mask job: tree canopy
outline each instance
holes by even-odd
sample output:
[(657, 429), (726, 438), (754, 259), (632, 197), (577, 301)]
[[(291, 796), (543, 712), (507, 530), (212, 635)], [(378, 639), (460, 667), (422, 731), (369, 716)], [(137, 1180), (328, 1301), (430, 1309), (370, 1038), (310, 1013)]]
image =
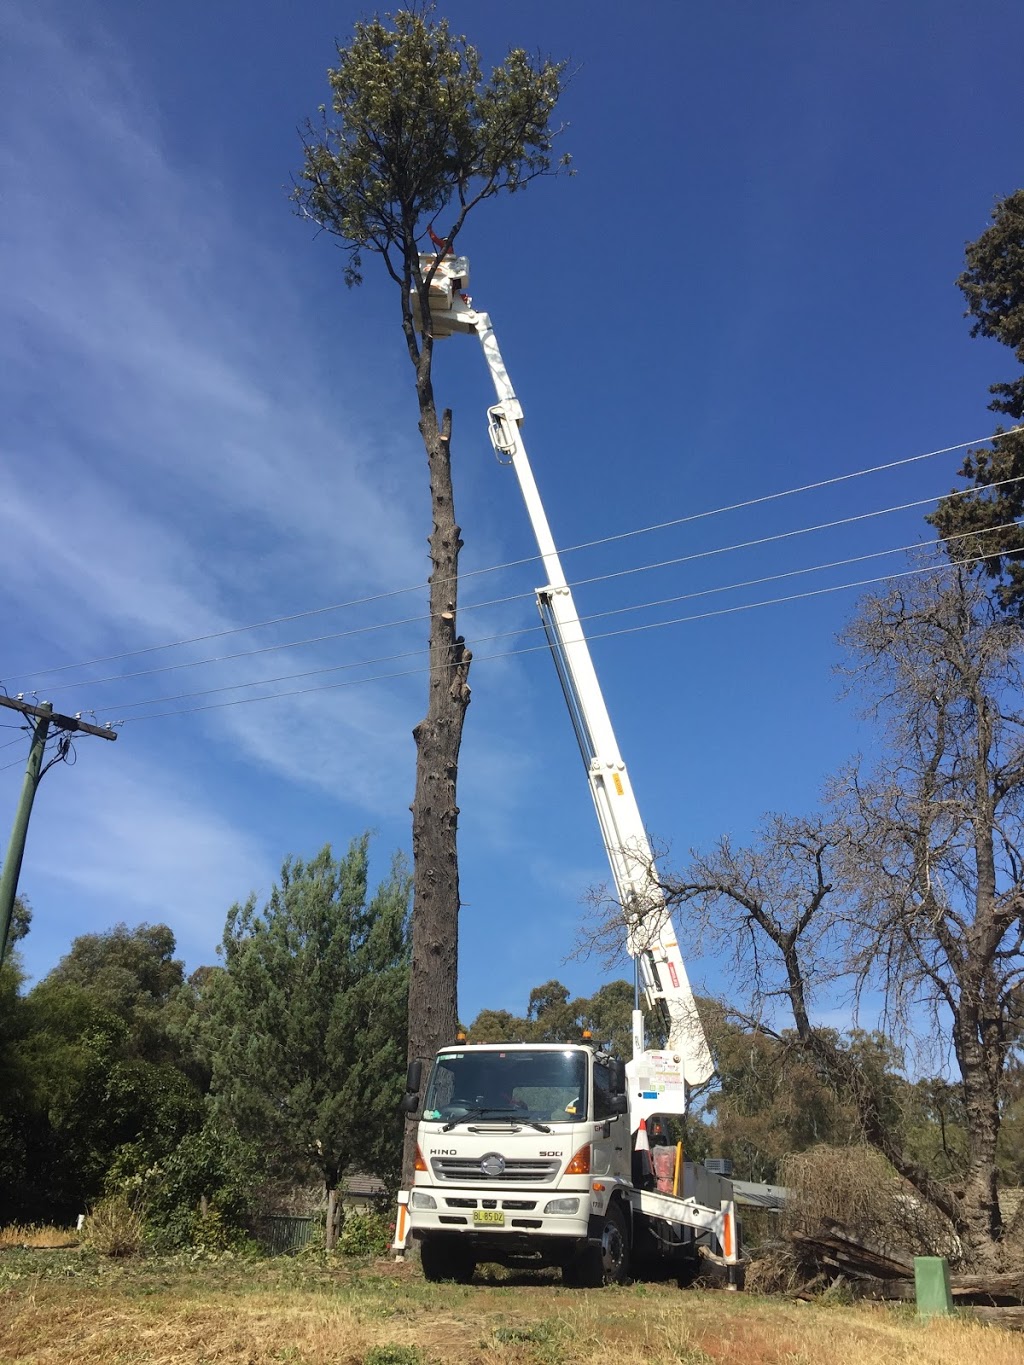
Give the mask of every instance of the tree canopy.
[[(936, 512), (927, 518), (938, 530), (952, 558), (965, 564), (981, 562), (985, 573), (996, 583), (996, 597), (1005, 610), (1024, 615), (1024, 530), (1017, 523), (1024, 513), (1024, 430), (999, 426), (992, 446), (970, 450), (959, 473), (974, 485), (966, 491), (960, 489), (941, 501)], [(990, 226), (966, 248), (966, 267), (957, 282), (967, 302), (967, 315), (973, 319), (970, 335), (994, 339), (1011, 350), (1018, 363), (1024, 368), (1024, 188), (996, 202)], [(1019, 422), (1024, 418), (1024, 369), (1017, 377), (992, 384), (990, 408)]]
[(182, 963), (174, 959), (175, 938), (166, 925), (139, 925), (134, 931), (121, 924), (106, 933), (81, 936), (52, 971), (26, 995), (10, 1002), (14, 1037), (7, 1055), (10, 1074), (0, 1074), (9, 1139), (2, 1156), (12, 1165), (4, 1193), (15, 1216), (72, 1218), (102, 1193), (107, 1176), (124, 1148), (138, 1146), (147, 1163), (161, 1159), (203, 1121), (202, 1089), (180, 1063), (180, 1052), (170, 1032), (169, 1007), (183, 983)]
[(389, 22), (379, 17), (355, 24), (352, 41), (337, 48), (338, 65), (328, 71), (332, 107), (320, 106), (320, 124), (307, 123), (303, 169), (293, 195), (302, 213), (343, 241), (348, 256), (345, 277), (349, 285), (361, 282), (362, 252), (369, 249), (381, 255), (390, 274), (407, 292), (426, 227), (445, 214), (442, 236), (451, 247), (468, 214), (476, 205), (504, 191), (514, 192), (551, 170), (556, 132), (549, 123), (560, 93), (564, 63), (534, 62), (524, 50), (516, 48), (485, 79), (477, 50), (427, 8), (398, 11)]
[[(327, 848), (312, 860), (289, 859), (267, 906), (235, 905), (227, 917), (225, 965), (200, 968), (186, 981), (167, 925), (124, 926), (81, 936), (47, 976), (27, 992), (15, 952), (0, 972), (0, 1220), (67, 1222), (106, 1194), (127, 1195), (145, 1211), (156, 1246), (173, 1248), (246, 1227), (260, 1200), (307, 1186), (311, 1173), (351, 1165), (394, 1180), (402, 1142), (397, 1103), (403, 1076), (409, 878), (399, 860), (372, 896), (366, 887), (368, 840), (364, 836), (337, 862)], [(16, 921), (28, 928), (28, 908)]]
[(570, 998), (570, 991), (559, 980), (552, 980), (531, 989), (526, 1014), (520, 1018), (505, 1010), (484, 1009), (475, 1018), (468, 1031), (469, 1041), (476, 1043), (508, 1041), (513, 1042), (560, 1042), (581, 1038), (584, 1029), (590, 1030), (596, 1045), (607, 1047), (613, 1055), (625, 1058), (630, 1054), (632, 1030), (633, 987), (625, 980), (608, 982), (590, 997)]
[(358, 1161), (382, 1178), (396, 1180), (401, 1144), (401, 1123), (398, 1109), (405, 1069), (409, 878), (400, 857), (372, 896), (368, 889), (368, 835), (361, 836), (339, 860), (327, 845), (311, 860), (288, 858), (265, 906), (258, 908), (254, 897), (230, 909), (222, 942), (223, 970), (212, 974), (203, 986), (202, 1042), (211, 1063), (214, 1108), (246, 1138), (259, 1142), (275, 1168), (297, 1178), (305, 1171), (319, 1172), (333, 1207), (340, 1178)]

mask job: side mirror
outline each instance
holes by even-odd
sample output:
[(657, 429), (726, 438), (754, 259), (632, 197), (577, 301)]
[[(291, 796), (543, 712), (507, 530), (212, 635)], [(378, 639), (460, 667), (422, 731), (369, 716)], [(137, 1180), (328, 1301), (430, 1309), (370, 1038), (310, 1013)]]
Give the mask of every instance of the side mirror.
[(406, 1083), (406, 1092), (399, 1104), (399, 1112), (405, 1114), (408, 1119), (415, 1114), (419, 1106), (422, 1071), (422, 1063), (420, 1059), (415, 1059), (408, 1064)]
[(610, 1106), (612, 1113), (616, 1116), (624, 1114), (628, 1112), (628, 1099), (627, 1095), (623, 1093), (613, 1094), (610, 1098)]
[(610, 1088), (613, 1095), (625, 1095), (626, 1087), (625, 1063), (620, 1059), (615, 1058), (609, 1062), (609, 1076)]

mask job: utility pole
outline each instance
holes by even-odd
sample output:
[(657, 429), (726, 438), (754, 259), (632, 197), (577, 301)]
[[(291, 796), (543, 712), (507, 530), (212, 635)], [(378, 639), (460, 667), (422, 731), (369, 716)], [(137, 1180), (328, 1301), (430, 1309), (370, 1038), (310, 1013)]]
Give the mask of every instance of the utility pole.
[(4, 960), (25, 846), (29, 820), (37, 788), (44, 772), (43, 761), (46, 742), (51, 727), (70, 733), (83, 732), (109, 740), (116, 740), (118, 734), (110, 727), (99, 727), (83, 722), (78, 716), (72, 717), (53, 712), (52, 703), (44, 702), (38, 705), (0, 695), (0, 705), (35, 718), (31, 745), (23, 785), (6, 855), (0, 873), (0, 967)]

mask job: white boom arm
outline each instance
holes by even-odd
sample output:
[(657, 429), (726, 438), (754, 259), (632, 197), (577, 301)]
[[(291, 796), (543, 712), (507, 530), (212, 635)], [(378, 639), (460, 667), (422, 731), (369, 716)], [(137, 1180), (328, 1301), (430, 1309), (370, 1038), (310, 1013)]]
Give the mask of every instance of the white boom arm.
[[(617, 894), (626, 919), (628, 951), (636, 963), (646, 1007), (661, 1014), (668, 1033), (667, 1048), (689, 1087), (705, 1082), (714, 1069), (665, 900), (655, 877), (652, 850), (616, 739), (579, 616), (559, 558), (521, 436), (523, 412), (508, 376), (489, 316), (473, 309), (465, 289), (468, 282), (468, 260), (448, 255), (439, 262), (430, 289), (431, 329), (436, 339), (456, 333), (474, 333), (479, 337), (499, 401), (488, 410), (490, 437), (498, 458), (514, 468), (537, 541), (547, 580), (535, 595), (579, 744)], [(642, 1023), (634, 1021), (634, 1058), (645, 1052)], [(420, 265), (425, 275), (437, 258), (424, 255)]]

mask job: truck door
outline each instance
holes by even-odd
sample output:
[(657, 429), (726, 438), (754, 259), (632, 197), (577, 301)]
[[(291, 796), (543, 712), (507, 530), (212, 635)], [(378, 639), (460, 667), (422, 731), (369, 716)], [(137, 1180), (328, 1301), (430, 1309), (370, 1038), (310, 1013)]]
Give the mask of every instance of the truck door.
[(592, 1172), (596, 1177), (611, 1176), (629, 1180), (631, 1163), (628, 1118), (624, 1115), (617, 1115), (612, 1112), (610, 1080), (608, 1067), (595, 1061), (593, 1068)]

